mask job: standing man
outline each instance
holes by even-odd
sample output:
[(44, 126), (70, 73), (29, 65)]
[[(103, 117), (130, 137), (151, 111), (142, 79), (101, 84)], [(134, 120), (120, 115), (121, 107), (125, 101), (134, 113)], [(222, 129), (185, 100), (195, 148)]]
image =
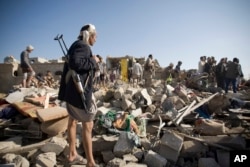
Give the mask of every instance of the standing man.
[(142, 74), (143, 72), (142, 67), (138, 60), (136, 60), (136, 62), (133, 66), (132, 71), (133, 85), (134, 87), (135, 81), (136, 79), (137, 85), (141, 80)]
[[(69, 49), (68, 54), (68, 63), (65, 64), (60, 86), (59, 92), (58, 99), (66, 102), (67, 110), (69, 114), (68, 129), (67, 128), (68, 135), (69, 149), (68, 162), (71, 164), (84, 164), (82, 156), (78, 155), (76, 148), (76, 129), (78, 121), (82, 123), (82, 135), (84, 151), (86, 155), (87, 163), (86, 167), (91, 167), (96, 166), (95, 161), (93, 156), (92, 145), (92, 130), (94, 125), (93, 120), (94, 120), (97, 109), (93, 93), (93, 80), (95, 71), (98, 67), (99, 58), (93, 55), (91, 50), (91, 46), (93, 46), (96, 41), (96, 31), (95, 26), (91, 24), (87, 24), (81, 28), (80, 33), (77, 40), (73, 43)], [(83, 101), (81, 97), (84, 97), (79, 92), (76, 85), (80, 85), (81, 84), (84, 90), (83, 94), (85, 98)], [(68, 78), (68, 81), (65, 81), (65, 78)], [(70, 68), (65, 68), (68, 66)]]
[(106, 83), (105, 85), (106, 79), (106, 72), (107, 74), (106, 69), (106, 64), (104, 62), (102, 57), (100, 56), (99, 55), (100, 62), (98, 64), (100, 72), (100, 89), (102, 86), (105, 90), (106, 88)]
[(145, 81), (145, 87), (150, 87), (152, 83), (152, 79), (154, 70), (154, 65), (153, 56), (154, 55), (150, 54), (149, 55), (144, 66), (144, 74), (143, 72)]
[(162, 73), (162, 77), (164, 85), (166, 84), (170, 84), (172, 82), (172, 78), (174, 75), (175, 70), (174, 69), (174, 64), (172, 63), (170, 63), (169, 66), (166, 67)]
[(241, 85), (242, 79), (244, 76), (243, 72), (242, 71), (241, 64), (239, 62), (239, 58), (237, 64), (238, 62), (238, 68), (239, 74), (237, 78), (236, 79), (236, 85), (238, 91), (239, 89), (239, 85)]
[(178, 61), (177, 66), (176, 64), (175, 71), (176, 73), (180, 73), (181, 69), (182, 61)]
[[(95, 71), (94, 85), (95, 89), (98, 89), (100, 85), (100, 72), (99, 65), (98, 67)], [(95, 55), (100, 59), (102, 58), (98, 55)]]
[(26, 50), (22, 51), (22, 52), (20, 56), (22, 72), (23, 72), (23, 78), (22, 85), (25, 89), (26, 88), (30, 87), (30, 84), (32, 79), (35, 75), (35, 72), (32, 67), (30, 63), (29, 55), (34, 49), (35, 48), (31, 45), (30, 45), (26, 47)]
[(198, 63), (198, 68), (197, 72), (199, 73), (203, 73), (204, 72), (204, 68), (206, 61), (206, 56), (202, 56), (201, 55), (200, 60)]
[(236, 93), (237, 91), (236, 81), (237, 77), (241, 74), (240, 73), (238, 65), (238, 61), (239, 62), (238, 58), (233, 58), (233, 62), (231, 61), (230, 60), (227, 64), (227, 69), (225, 75), (225, 93), (228, 93), (228, 91), (230, 83), (232, 84), (233, 92)]
[(181, 69), (182, 61), (178, 61), (178, 62), (174, 70), (175, 74), (174, 77), (178, 79), (179, 81), (180, 77)]
[(217, 87), (219, 87), (223, 89), (223, 91), (225, 86), (225, 82), (224, 78), (225, 72), (224, 65), (223, 65), (225, 61), (225, 58), (221, 58), (220, 62), (215, 66), (215, 74), (217, 85)]

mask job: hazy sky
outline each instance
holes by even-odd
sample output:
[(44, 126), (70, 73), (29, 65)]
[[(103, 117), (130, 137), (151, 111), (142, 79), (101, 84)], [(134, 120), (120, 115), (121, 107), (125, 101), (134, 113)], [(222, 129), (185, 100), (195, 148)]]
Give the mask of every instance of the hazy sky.
[(68, 47), (77, 37), (81, 28), (84, 24), (91, 23), (95, 25), (98, 33), (97, 42), (92, 48), (93, 54), (98, 54), (105, 58), (109, 55), (115, 57), (119, 57), (128, 55), (136, 57), (146, 57), (151, 54), (157, 59), (162, 67), (168, 66), (171, 61), (175, 66), (180, 59), (183, 63), (181, 69), (194, 69), (198, 67), (198, 62), (201, 55), (214, 56), (218, 61), (223, 57), (227, 57), (231, 61), (234, 57), (238, 57), (242, 66), (245, 77), (250, 78), (250, 72), (249, 60), (250, 52), (250, 0), (119, 0), (22, 0), (0, 0), (0, 21), (1, 25), (0, 38), (0, 62), (2, 63), (6, 56), (13, 55), (16, 59), (20, 60), (20, 53), (30, 44), (36, 48), (30, 55), (30, 57), (40, 57), (48, 59), (57, 59), (63, 56), (62, 52), (58, 43), (54, 38), (57, 34), (63, 34), (64, 39)]

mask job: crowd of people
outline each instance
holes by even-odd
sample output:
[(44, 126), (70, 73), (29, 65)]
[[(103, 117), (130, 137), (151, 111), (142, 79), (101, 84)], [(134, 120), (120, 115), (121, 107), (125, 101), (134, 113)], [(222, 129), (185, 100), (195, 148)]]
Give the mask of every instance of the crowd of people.
[[(239, 88), (247, 82), (243, 79), (244, 75), (242, 71), (239, 59), (235, 57), (231, 60), (229, 60), (225, 57), (226, 58), (221, 58), (219, 62), (212, 56), (211, 57), (201, 56), (198, 65), (197, 74), (207, 74), (208, 78), (207, 83), (215, 83), (215, 86), (219, 87), (227, 93), (229, 89), (232, 89), (235, 94)], [(45, 85), (51, 87), (55, 86), (53, 76), (49, 70), (45, 76), (39, 73), (36, 75), (29, 61), (29, 55), (34, 49), (33, 45), (29, 45), (21, 54), (21, 66), (23, 73), (23, 78), (22, 87), (28, 87), (33, 84), (33, 85), (38, 86)], [(139, 60), (134, 60), (132, 66), (128, 68), (128, 82), (131, 82), (134, 87), (143, 82), (145, 87), (150, 87), (155, 73), (155, 61), (152, 54), (149, 54), (147, 59), (146, 59), (145, 63), (139, 62)], [(120, 79), (121, 70), (120, 66), (114, 67), (108, 70), (103, 58), (99, 55), (95, 56), (100, 59), (100, 61), (94, 75), (94, 87), (98, 89), (103, 88), (107, 90), (107, 85), (109, 82), (114, 83), (118, 79)], [(163, 70), (161, 77), (164, 82), (171, 82), (172, 78), (180, 79), (182, 61), (178, 61), (176, 67), (172, 62), (166, 67)]]
[(242, 82), (242, 80), (244, 76), (239, 59), (235, 57), (231, 61), (226, 58), (221, 58), (218, 64), (217, 62), (213, 56), (209, 57), (204, 56), (200, 56), (200, 60), (198, 63), (198, 68), (197, 72), (201, 74), (202, 73), (207, 73), (209, 82), (215, 82), (217, 86), (221, 88), (226, 92), (224, 93), (228, 93), (229, 88), (233, 87), (232, 88), (233, 92), (236, 93), (239, 89)]

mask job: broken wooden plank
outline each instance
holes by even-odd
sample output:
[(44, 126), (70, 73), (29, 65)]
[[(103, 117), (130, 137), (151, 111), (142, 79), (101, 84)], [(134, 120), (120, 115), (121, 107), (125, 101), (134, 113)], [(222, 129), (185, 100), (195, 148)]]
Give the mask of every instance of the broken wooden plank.
[(174, 119), (169, 121), (167, 124), (169, 126), (173, 124), (173, 121), (176, 121), (177, 117), (178, 118), (183, 114), (184, 110), (185, 110), (189, 107), (187, 106), (184, 107), (179, 110), (177, 115), (175, 119), (174, 117)]
[(191, 106), (192, 108), (195, 103), (196, 103), (195, 99), (189, 106), (186, 111), (185, 111), (181, 114), (179, 118), (177, 118), (175, 122), (178, 126), (179, 124), (183, 119), (184, 117), (190, 114), (192, 110), (191, 111)]
[(210, 96), (209, 97), (202, 100), (196, 105), (189, 110), (192, 111), (198, 108), (204, 104), (209, 101), (217, 95), (220, 94), (218, 92)]

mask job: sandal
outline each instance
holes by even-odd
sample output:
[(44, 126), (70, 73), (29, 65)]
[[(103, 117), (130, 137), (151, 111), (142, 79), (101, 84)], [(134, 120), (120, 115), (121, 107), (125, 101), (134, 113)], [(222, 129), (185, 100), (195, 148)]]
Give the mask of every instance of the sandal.
[(87, 160), (82, 157), (83, 156), (77, 155), (75, 159), (72, 161), (68, 161), (69, 165), (82, 165), (87, 164)]

